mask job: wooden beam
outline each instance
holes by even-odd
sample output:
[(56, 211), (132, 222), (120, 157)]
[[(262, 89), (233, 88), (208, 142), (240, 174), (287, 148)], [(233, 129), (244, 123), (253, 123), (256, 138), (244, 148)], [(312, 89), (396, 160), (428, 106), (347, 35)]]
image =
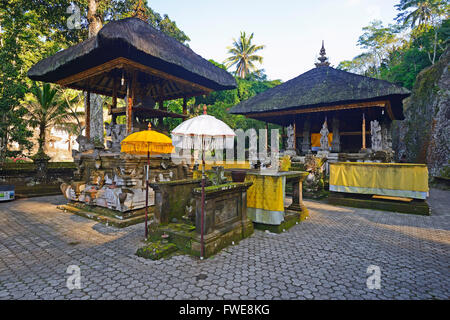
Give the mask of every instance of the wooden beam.
[(132, 90), (132, 81), (127, 81), (127, 85), (126, 108), (126, 121), (127, 135), (131, 134), (132, 130), (132, 105), (133, 107)]
[(366, 149), (366, 126), (365, 115), (363, 112), (362, 127), (362, 149)]
[(90, 114), (91, 104), (90, 93), (91, 92), (87, 91), (86, 95), (86, 99), (85, 122), (85, 134), (87, 139), (90, 139)]
[(183, 97), (183, 104), (182, 109), (183, 115), (187, 115), (187, 98), (185, 97)]
[(387, 99), (385, 106), (388, 114), (391, 120), (395, 120), (395, 117), (392, 110), (390, 101), (388, 100)]
[[(352, 132), (340, 132), (339, 135), (342, 136), (360, 136), (362, 135), (362, 131), (354, 131)], [(303, 133), (300, 133), (296, 135), (299, 137), (303, 137)], [(367, 131), (366, 129), (366, 135), (370, 135), (370, 131)]]
[(364, 102), (348, 104), (331, 106), (316, 107), (312, 108), (297, 109), (277, 111), (265, 112), (250, 113), (245, 115), (246, 117), (255, 118), (262, 118), (266, 117), (286, 115), (299, 114), (319, 112), (331, 111), (351, 109), (357, 109), (365, 107), (384, 107), (390, 101), (386, 100), (381, 101)]
[(118, 69), (127, 68), (136, 69), (142, 72), (156, 77), (173, 81), (190, 87), (195, 88), (200, 91), (209, 93), (214, 90), (212, 89), (169, 74), (165, 72), (146, 66), (123, 57), (120, 57), (107, 62), (79, 73), (57, 81), (56, 83), (63, 86), (67, 86), (76, 82), (90, 78), (112, 70), (117, 68)]

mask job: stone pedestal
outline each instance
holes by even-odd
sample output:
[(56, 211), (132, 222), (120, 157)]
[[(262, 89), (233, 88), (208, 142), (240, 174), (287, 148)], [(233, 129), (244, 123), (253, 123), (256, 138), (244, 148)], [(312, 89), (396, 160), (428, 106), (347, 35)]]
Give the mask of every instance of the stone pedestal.
[[(253, 184), (250, 182), (233, 183), (216, 186), (206, 187), (205, 192), (204, 223), (204, 256), (207, 257), (212, 255), (234, 242), (237, 242), (249, 236), (253, 233), (253, 224), (247, 217), (247, 189)], [(196, 201), (196, 231), (197, 235), (192, 245), (192, 250), (199, 253), (201, 249), (200, 237), (201, 229), (201, 187), (194, 189), (194, 197)]]
[(305, 172), (300, 176), (289, 178), (288, 177), (287, 182), (292, 184), (292, 204), (287, 208), (288, 210), (297, 211), (301, 211), (304, 209), (303, 200), (302, 189), (303, 182), (309, 173)]

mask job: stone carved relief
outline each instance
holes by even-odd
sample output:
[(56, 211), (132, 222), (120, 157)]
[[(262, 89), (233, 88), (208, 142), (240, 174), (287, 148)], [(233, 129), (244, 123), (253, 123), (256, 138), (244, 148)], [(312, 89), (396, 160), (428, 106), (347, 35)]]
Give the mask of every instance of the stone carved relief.
[(292, 125), (289, 125), (287, 128), (287, 149), (294, 149), (294, 141), (295, 137), (294, 128)]
[(371, 147), (373, 151), (381, 151), (383, 148), (382, 142), (381, 127), (378, 121), (377, 120), (373, 120), (372, 122), (371, 120), (371, 141), (372, 147)]
[(120, 144), (122, 141), (126, 136), (126, 125), (122, 124), (111, 124), (105, 123), (106, 135), (111, 137), (111, 141), (107, 141), (107, 148), (114, 152), (120, 152), (121, 145)]

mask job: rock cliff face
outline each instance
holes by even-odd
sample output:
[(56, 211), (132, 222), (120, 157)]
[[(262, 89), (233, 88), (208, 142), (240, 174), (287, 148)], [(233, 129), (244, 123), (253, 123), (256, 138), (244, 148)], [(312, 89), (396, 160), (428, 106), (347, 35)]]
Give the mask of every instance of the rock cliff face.
[(443, 168), (449, 164), (450, 158), (450, 76), (449, 72), (450, 52), (448, 48), (438, 62), (422, 71), (418, 76), (410, 97), (404, 100), (404, 106), (405, 120), (394, 122), (393, 140), (394, 148), (396, 152), (397, 160), (404, 160), (408, 162), (421, 163), (426, 163), (429, 168), (430, 176), (440, 175)]

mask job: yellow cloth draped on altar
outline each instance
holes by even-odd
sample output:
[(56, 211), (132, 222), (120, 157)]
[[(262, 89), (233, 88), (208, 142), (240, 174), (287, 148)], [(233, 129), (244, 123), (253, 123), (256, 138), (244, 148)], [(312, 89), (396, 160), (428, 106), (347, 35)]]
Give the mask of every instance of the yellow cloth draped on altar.
[(385, 195), (425, 199), (428, 194), (429, 189), (428, 184), (428, 170), (426, 165), (420, 164), (379, 163), (355, 162), (342, 162), (338, 163), (330, 163), (330, 191), (357, 193)]
[(253, 182), (252, 187), (248, 189), (247, 194), (247, 208), (256, 208), (271, 211), (279, 211), (284, 212), (284, 187), (283, 185), (284, 177), (269, 176), (253, 175), (246, 175), (246, 182), (250, 181)]

